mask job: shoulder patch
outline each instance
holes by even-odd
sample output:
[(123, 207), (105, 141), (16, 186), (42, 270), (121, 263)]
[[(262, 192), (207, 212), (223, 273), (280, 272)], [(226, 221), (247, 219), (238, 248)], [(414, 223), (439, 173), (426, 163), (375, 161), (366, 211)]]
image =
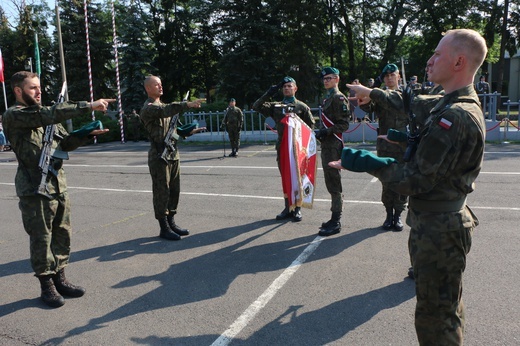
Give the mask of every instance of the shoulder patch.
[(440, 122), (439, 120), (439, 125), (446, 130), (449, 130), (451, 128), (452, 124), (453, 123), (445, 118), (441, 118)]

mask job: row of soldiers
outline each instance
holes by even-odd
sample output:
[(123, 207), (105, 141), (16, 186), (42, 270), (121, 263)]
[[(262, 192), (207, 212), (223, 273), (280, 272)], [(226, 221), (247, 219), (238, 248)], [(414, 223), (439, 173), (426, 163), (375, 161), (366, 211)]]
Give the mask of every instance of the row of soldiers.
[[(321, 224), (319, 235), (329, 236), (340, 232), (343, 200), (340, 169), (370, 173), (383, 183), (383, 202), (388, 211), (384, 227), (402, 231), (401, 213), (404, 208), (405, 196), (410, 196), (407, 223), (411, 226), (409, 248), (417, 294), (415, 325), (420, 345), (463, 345), (464, 309), (461, 298), (463, 273), (474, 227), (478, 225), (478, 220), (466, 203), (466, 197), (474, 188), (474, 183), (482, 165), (485, 135), (485, 125), (478, 97), (473, 87), (473, 79), (487, 53), (485, 39), (472, 29), (449, 30), (439, 43), (427, 65), (429, 80), (444, 87), (445, 95), (405, 100), (407, 94), (389, 87), (399, 79), (397, 66), (390, 64), (383, 69), (382, 79), (387, 86), (386, 90), (355, 85), (346, 85), (355, 92), (359, 106), (378, 108), (380, 125), (378, 140), (378, 154), (344, 147), (342, 135), (349, 127), (350, 113), (348, 98), (338, 90), (340, 70), (328, 66), (320, 72), (327, 93), (322, 103), (323, 113), (315, 136), (321, 142), (321, 157), (326, 187), (331, 196), (331, 218)], [(55, 158), (52, 166), (54, 174), (49, 175), (44, 195), (37, 192), (41, 176), (40, 162), (46, 126), (56, 124), (56, 136), (50, 139), (53, 151), (69, 151), (108, 131), (97, 124), (69, 134), (59, 123), (75, 116), (85, 115), (95, 110), (104, 112), (114, 99), (102, 99), (92, 102), (78, 102), (68, 101), (49, 107), (42, 106), (40, 81), (36, 74), (24, 71), (14, 74), (10, 81), (17, 101), (5, 114), (3, 120), (4, 129), (18, 160), (15, 184), (24, 227), (30, 238), (31, 265), (40, 283), (42, 300), (51, 307), (59, 307), (65, 303), (63, 296), (81, 297), (86, 290), (67, 281), (64, 270), (70, 257), (70, 203), (61, 159)], [(190, 108), (199, 108), (204, 99), (164, 104), (160, 99), (163, 93), (160, 77), (148, 76), (143, 83), (148, 96), (141, 111), (141, 120), (150, 140), (148, 163), (152, 180), (154, 213), (160, 227), (159, 237), (169, 240), (178, 240), (191, 233), (175, 223), (180, 191), (180, 166), (176, 140), (206, 130), (202, 128), (178, 126), (176, 114)], [(292, 77), (285, 77), (279, 84), (271, 86), (254, 104), (254, 110), (274, 118), (279, 137), (276, 145), (278, 166), (282, 160), (280, 146), (284, 131), (281, 121), (286, 115), (281, 106), (288, 105), (310, 128), (314, 127), (314, 120), (307, 105), (296, 99), (297, 83)], [(301, 205), (291, 206), (286, 198), (285, 207), (276, 219), (302, 220)], [(405, 109), (409, 102), (412, 113), (418, 113), (417, 124), (408, 123), (411, 131), (417, 125), (418, 136), (406, 136), (406, 119), (413, 119)], [(407, 141), (413, 145), (415, 153), (404, 160), (403, 152), (410, 147), (402, 143)], [(164, 141), (172, 128), (174, 145), (165, 147)], [(281, 87), (284, 97), (282, 101), (270, 101)]]

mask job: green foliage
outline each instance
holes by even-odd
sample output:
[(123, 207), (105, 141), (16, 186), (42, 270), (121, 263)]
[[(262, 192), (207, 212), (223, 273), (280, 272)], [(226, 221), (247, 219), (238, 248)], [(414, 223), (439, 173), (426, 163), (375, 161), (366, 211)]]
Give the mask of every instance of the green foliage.
[[(114, 0), (123, 112), (128, 114), (133, 109), (139, 110), (146, 98), (143, 86), (145, 75), (152, 74), (160, 76), (164, 87), (163, 102), (179, 101), (189, 89), (192, 98), (206, 96), (208, 103), (203, 109), (218, 111), (225, 109), (229, 98), (234, 97), (241, 108), (248, 108), (271, 85), (277, 83), (288, 74), (297, 80), (298, 98), (315, 107), (324, 91), (318, 75), (321, 67), (332, 64), (341, 71), (340, 89), (345, 90), (345, 83), (357, 78), (364, 84), (368, 78), (377, 76), (385, 64), (391, 62), (400, 65), (404, 57), (407, 78), (416, 74), (423, 81), (425, 64), (445, 31), (454, 28), (466, 27), (476, 29), (485, 36), (489, 49), (488, 62), (497, 62), (503, 59), (499, 44), (504, 40), (507, 51), (514, 53), (519, 46), (520, 13), (517, 1), (510, 4), (506, 32), (501, 32), (505, 2), (495, 0), (445, 0), (424, 2), (416, 0), (369, 1), (339, 0), (287, 0), (283, 2), (272, 0), (213, 0)], [(0, 5), (0, 45), (4, 58), (6, 83), (14, 72), (25, 69), (25, 62), (34, 55), (34, 32), (38, 34), (42, 67), (43, 100), (46, 104), (55, 99), (61, 87), (62, 81), (56, 30), (49, 36), (50, 28), (55, 25), (55, 14), (46, 3), (34, 0), (13, 0), (19, 10), (15, 19), (6, 18)], [(90, 0), (88, 4), (89, 38), (94, 99), (117, 96), (111, 1)], [(70, 100), (90, 99), (83, 1), (59, 0), (59, 6)], [(116, 121), (110, 136), (120, 137)], [(14, 101), (11, 91), (7, 88), (9, 103)]]

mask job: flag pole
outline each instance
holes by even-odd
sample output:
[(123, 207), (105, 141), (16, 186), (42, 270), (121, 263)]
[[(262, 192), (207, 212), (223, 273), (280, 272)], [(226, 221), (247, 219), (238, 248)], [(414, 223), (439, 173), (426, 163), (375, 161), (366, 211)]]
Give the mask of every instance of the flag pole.
[(2, 82), (3, 90), (4, 102), (6, 110), (8, 109), (7, 99), (6, 94), (5, 84), (4, 75), (4, 66), (2, 54), (1, 49), (0, 50), (0, 81)]
[[(58, 34), (59, 50), (61, 70), (62, 78), (63, 83), (67, 83), (66, 69), (65, 64), (64, 51), (62, 39), (61, 25), (59, 11), (58, 1), (55, 2), (56, 22), (57, 32)], [(72, 120), (68, 119), (66, 122), (68, 132), (73, 132), (73, 127)], [(64, 102), (69, 100), (68, 92), (68, 88), (64, 94)]]

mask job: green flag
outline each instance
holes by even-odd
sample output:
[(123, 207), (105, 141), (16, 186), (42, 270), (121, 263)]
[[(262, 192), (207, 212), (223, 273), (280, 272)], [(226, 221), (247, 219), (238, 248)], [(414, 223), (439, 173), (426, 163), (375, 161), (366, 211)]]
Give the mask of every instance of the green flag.
[(36, 32), (35, 33), (35, 51), (34, 53), (35, 57), (35, 61), (36, 73), (40, 78), (41, 72), (40, 55), (39, 51), (38, 40), (38, 36)]

